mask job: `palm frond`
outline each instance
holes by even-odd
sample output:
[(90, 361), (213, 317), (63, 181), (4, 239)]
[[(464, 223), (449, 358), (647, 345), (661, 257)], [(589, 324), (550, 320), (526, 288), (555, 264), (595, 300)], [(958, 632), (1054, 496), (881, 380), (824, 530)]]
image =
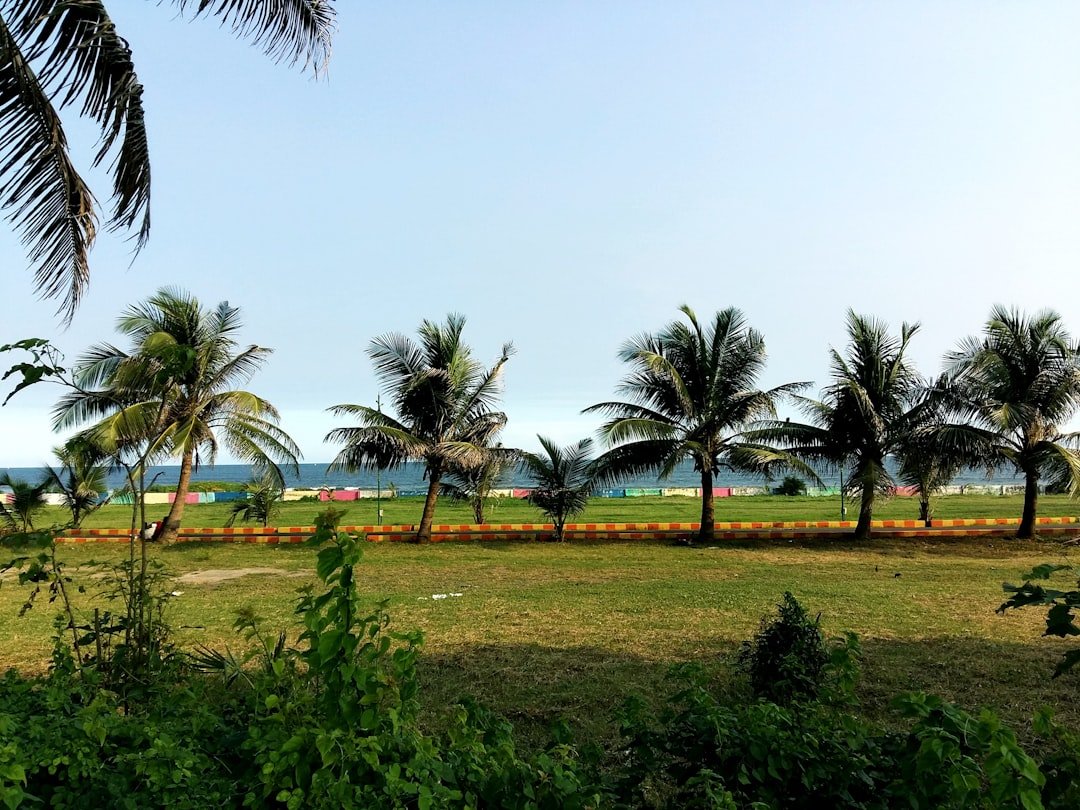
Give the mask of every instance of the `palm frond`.
[(332, 39), (335, 29), (335, 14), (329, 0), (172, 0), (184, 12), (190, 12), (195, 16), (214, 16), (240, 36), (249, 40), (274, 60), (293, 64), (300, 62), (305, 68), (312, 67), (317, 74), (322, 72), (330, 56)]
[(12, 30), (0, 15), (0, 204), (8, 213), (28, 251), (37, 290), (46, 297), (63, 299), (59, 311), (70, 321), (81, 297), (89, 277), (88, 253), (95, 240), (97, 227), (93, 196), (71, 161), (66, 136), (59, 116)]

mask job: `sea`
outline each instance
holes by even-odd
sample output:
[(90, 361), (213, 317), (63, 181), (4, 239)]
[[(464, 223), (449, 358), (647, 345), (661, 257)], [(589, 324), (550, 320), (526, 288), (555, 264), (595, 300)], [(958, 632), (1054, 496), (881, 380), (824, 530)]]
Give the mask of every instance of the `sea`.
[[(353, 473), (330, 471), (326, 463), (306, 463), (300, 465), (299, 475), (286, 471), (286, 487), (302, 489), (354, 487), (374, 490), (378, 485), (387, 490), (392, 485), (401, 494), (420, 493), (426, 489), (423, 463), (410, 462), (400, 467), (378, 473), (365, 471)], [(700, 476), (689, 461), (678, 467), (668, 478), (661, 480), (654, 475), (627, 476), (615, 486), (630, 488), (676, 488), (700, 486)], [(216, 481), (246, 483), (253, 479), (250, 465), (219, 464), (214, 466), (201, 465), (192, 477), (192, 481)], [(983, 470), (966, 470), (951, 481), (955, 485), (1014, 485), (1023, 483), (1023, 479), (1010, 471), (997, 472), (990, 480)], [(766, 483), (761, 477), (723, 471), (715, 477), (714, 487), (760, 486)], [(151, 467), (146, 482), (160, 485), (174, 485), (178, 482), (179, 465)], [(43, 472), (39, 468), (14, 467), (5, 469), (13, 478), (28, 481), (39, 481)], [(527, 488), (531, 483), (523, 473), (515, 470), (502, 483), (503, 487)], [(106, 481), (110, 489), (122, 489), (126, 484), (123, 472), (111, 472)], [(831, 488), (839, 485), (838, 475), (821, 475), (823, 482)]]

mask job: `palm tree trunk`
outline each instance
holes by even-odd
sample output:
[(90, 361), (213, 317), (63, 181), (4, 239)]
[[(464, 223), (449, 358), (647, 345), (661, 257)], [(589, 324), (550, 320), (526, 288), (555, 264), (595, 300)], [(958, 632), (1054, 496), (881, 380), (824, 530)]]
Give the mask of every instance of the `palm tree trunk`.
[(484, 507), (484, 500), (482, 496), (477, 496), (473, 503), (474, 518), (477, 524), (485, 524)]
[(923, 522), (925, 527), (931, 527), (932, 523), (930, 504), (930, 498), (929, 494), (924, 492), (920, 496), (920, 505), (919, 520)]
[(855, 538), (859, 540), (866, 540), (871, 538), (871, 525), (873, 506), (876, 493), (876, 489), (873, 483), (864, 483), (862, 489), (859, 517), (855, 531)]
[(1025, 485), (1023, 515), (1016, 535), (1018, 539), (1032, 539), (1035, 534), (1035, 524), (1037, 508), (1039, 475), (1036, 471), (1025, 471)]
[(167, 543), (175, 542), (177, 538), (189, 489), (193, 463), (194, 448), (185, 449), (182, 457), (179, 477), (174, 500), (158, 534), (157, 539)]
[(431, 528), (441, 482), (441, 471), (436, 467), (429, 467), (429, 486), (420, 522), (415, 537), (415, 543), (429, 542), (431, 538)]
[(715, 519), (714, 514), (713, 474), (707, 463), (702, 465), (704, 469), (701, 474), (702, 494), (702, 507), (698, 542), (711, 542), (714, 538)]

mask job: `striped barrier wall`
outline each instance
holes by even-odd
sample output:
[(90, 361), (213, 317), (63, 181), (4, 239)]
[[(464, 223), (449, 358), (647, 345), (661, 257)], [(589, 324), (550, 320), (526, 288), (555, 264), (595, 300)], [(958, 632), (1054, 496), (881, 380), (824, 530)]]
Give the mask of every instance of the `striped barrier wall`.
[[(876, 536), (883, 537), (936, 537), (974, 535), (1009, 536), (1019, 521), (1013, 518), (935, 519), (932, 528), (926, 528), (919, 520), (881, 520), (871, 522)], [(796, 538), (846, 536), (857, 524), (853, 521), (795, 521), (777, 522), (754, 521), (750, 522), (716, 522), (714, 530), (714, 539)], [(567, 524), (563, 532), (569, 540), (659, 540), (688, 535), (699, 530), (698, 522), (650, 522), (646, 523), (593, 523)], [(236, 542), (278, 544), (297, 543), (307, 540), (316, 530), (311, 526), (285, 526), (281, 527), (199, 528), (181, 528), (177, 542)], [(432, 539), (436, 542), (461, 541), (500, 541), (549, 539), (553, 534), (553, 524), (527, 523), (521, 524), (437, 524), (432, 526)], [(340, 530), (364, 536), (374, 542), (400, 542), (412, 539), (417, 531), (414, 524), (379, 525), (344, 525)], [(128, 542), (130, 529), (72, 529), (64, 532), (59, 540), (73, 543)], [(1077, 533), (1080, 517), (1044, 517), (1037, 520), (1041, 534)]]

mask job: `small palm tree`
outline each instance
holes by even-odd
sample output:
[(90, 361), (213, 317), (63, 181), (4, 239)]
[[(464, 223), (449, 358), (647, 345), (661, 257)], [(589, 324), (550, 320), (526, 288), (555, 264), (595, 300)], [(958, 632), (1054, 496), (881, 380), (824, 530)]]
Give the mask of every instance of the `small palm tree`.
[(443, 478), (449, 471), (479, 465), (507, 421), (504, 413), (495, 409), (501, 392), (501, 371), (513, 352), (512, 344), (504, 344), (500, 358), (488, 369), (472, 357), (471, 350), (462, 340), (465, 318), (451, 313), (444, 325), (425, 320), (418, 329), (420, 344), (395, 332), (373, 339), (367, 352), (374, 362), (376, 374), (393, 403), (398, 418), (363, 405), (338, 405), (329, 409), (333, 414), (357, 417), (361, 426), (336, 429), (327, 434), (325, 441), (344, 444), (330, 468), (353, 472), (360, 469), (383, 470), (400, 466), (409, 460), (424, 462), (428, 489), (416, 537), (417, 542), (429, 541), (435, 509)]
[[(4, 0), (0, 5), (0, 132), (3, 136), (0, 199), (28, 249), (38, 290), (48, 297), (60, 298), (69, 319), (89, 279), (89, 253), (98, 232), (98, 203), (72, 160), (60, 112), (74, 106), (101, 137), (91, 166), (107, 167), (112, 176), (111, 207), (106, 225), (109, 230), (131, 232), (138, 251), (149, 237), (151, 184), (150, 157), (143, 102), (144, 89), (137, 76), (128, 42), (119, 34), (102, 0)], [(199, 0), (171, 0), (181, 14), (216, 16), (236, 33), (262, 47), (274, 59), (321, 67), (328, 56), (334, 27), (334, 10), (326, 0)]]
[(595, 483), (596, 465), (591, 457), (593, 445), (592, 439), (584, 439), (565, 448), (558, 447), (549, 437), (537, 436), (543, 450), (543, 454), (525, 452), (521, 453), (521, 464), (535, 486), (525, 498), (551, 519), (554, 527), (554, 539), (559, 542), (564, 541), (564, 528), (568, 519), (584, 511)]
[(53, 453), (59, 463), (59, 469), (48, 465), (44, 470), (49, 488), (63, 495), (64, 504), (72, 514), (72, 527), (79, 528), (83, 518), (99, 506), (101, 497), (107, 488), (106, 482), (107, 466), (102, 464), (103, 453), (100, 449), (87, 442), (84, 437), (77, 435), (61, 446), (53, 449)]
[(105, 343), (90, 349), (74, 371), (79, 390), (62, 398), (56, 409), (56, 427), (93, 423), (83, 436), (114, 455), (133, 445), (140, 445), (142, 461), (179, 456), (180, 470), (175, 497), (159, 537), (166, 542), (174, 539), (179, 529), (192, 474), (202, 462), (213, 464), (221, 444), (239, 461), (259, 466), (284, 486), (280, 463), (298, 474), (299, 447), (278, 425), (279, 414), (272, 404), (250, 392), (231, 387), (248, 379), (263, 363), (272, 350), (253, 345), (240, 350), (234, 335), (241, 327), (239, 309), (223, 302), (212, 310), (205, 309), (195, 297), (176, 289), (164, 288), (145, 302), (131, 307), (118, 322), (118, 330), (134, 343), (130, 353)]
[(955, 421), (941, 428), (940, 439), (946, 448), (973, 466), (1011, 467), (1025, 477), (1025, 491), (1023, 512), (1017, 534), (1018, 539), (1034, 537), (1039, 483), (1044, 477), (1051, 488), (1080, 492), (1080, 433), (1062, 430), (1080, 408), (1080, 356), (1058, 313), (1046, 310), (1029, 318), (1018, 311), (998, 306), (992, 310), (981, 338), (968, 337), (946, 358), (951, 414)]
[(754, 422), (776, 416), (776, 402), (803, 387), (806, 383), (792, 383), (761, 391), (755, 387), (767, 359), (762, 335), (748, 326), (743, 313), (732, 307), (716, 313), (710, 326), (703, 326), (688, 305), (680, 308), (689, 323), (673, 322), (656, 334), (643, 334), (625, 343), (618, 356), (633, 368), (616, 390), (632, 399), (628, 402), (603, 402), (584, 410), (610, 415), (600, 432), (610, 449), (600, 458), (600, 481), (614, 481), (625, 475), (657, 470), (662, 479), (670, 475), (683, 460), (690, 458), (700, 476), (702, 499), (699, 541), (711, 540), (714, 529), (714, 479), (722, 468), (760, 474), (783, 463), (815, 478), (813, 472), (761, 443), (747, 441), (743, 434)]
[(891, 336), (884, 322), (847, 311), (848, 348), (845, 356), (832, 349), (830, 354), (832, 383), (824, 390), (821, 401), (799, 398), (798, 402), (810, 419), (810, 423), (772, 422), (750, 433), (756, 440), (777, 442), (791, 455), (824, 468), (848, 471), (848, 486), (860, 492), (860, 510), (855, 536), (860, 539), (870, 538), (872, 514), (876, 496), (890, 491), (895, 484), (885, 465), (886, 457), (897, 452), (919, 422), (923, 408), (919, 404), (922, 387), (919, 376), (906, 357), (909, 342), (918, 329), (918, 325), (903, 324), (899, 338)]
[(475, 524), (486, 524), (485, 513), (492, 496), (492, 491), (500, 486), (507, 471), (518, 462), (519, 452), (500, 446), (488, 449), (480, 463), (467, 466), (451, 466), (447, 473), (447, 480), (442, 483), (442, 493), (456, 501), (468, 503), (472, 507)]
[(914, 489), (919, 498), (919, 519), (929, 528), (932, 524), (933, 511), (932, 497), (950, 483), (965, 465), (940, 439), (940, 431), (945, 423), (943, 393), (948, 383), (943, 379), (932, 385), (924, 385), (915, 407), (910, 412), (911, 416), (909, 429), (900, 436), (894, 455), (899, 465), (898, 478), (901, 483)]
[(283, 498), (285, 492), (273, 475), (264, 474), (245, 485), (247, 496), (245, 500), (237, 501), (232, 505), (226, 526), (232, 527), (237, 519), (243, 522), (259, 522), (264, 527), (268, 526)]
[(47, 506), (45, 495), (49, 484), (45, 481), (35, 485), (13, 477), (7, 472), (0, 477), (0, 488), (9, 488), (11, 492), (11, 501), (7, 504), (4, 498), (0, 496), (0, 521), (9, 531), (24, 532), (33, 531), (33, 517)]

